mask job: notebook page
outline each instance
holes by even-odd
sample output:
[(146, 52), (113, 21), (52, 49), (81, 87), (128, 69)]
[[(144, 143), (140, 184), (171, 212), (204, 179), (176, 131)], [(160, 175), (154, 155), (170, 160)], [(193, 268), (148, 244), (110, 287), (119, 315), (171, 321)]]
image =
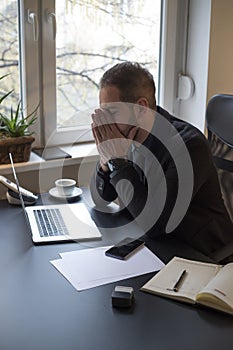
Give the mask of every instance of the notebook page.
[(203, 288), (200, 294), (200, 299), (202, 293), (210, 293), (227, 304), (232, 308), (233, 308), (233, 263), (230, 263), (221, 268), (221, 269), (215, 278), (210, 281), (206, 286), (207, 287)]

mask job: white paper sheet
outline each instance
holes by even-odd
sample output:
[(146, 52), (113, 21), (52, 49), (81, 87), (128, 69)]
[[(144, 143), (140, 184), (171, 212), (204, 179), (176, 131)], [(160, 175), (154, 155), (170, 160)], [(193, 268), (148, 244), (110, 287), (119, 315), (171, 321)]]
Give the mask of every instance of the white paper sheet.
[(71, 252), (61, 253), (61, 259), (51, 261), (52, 265), (75, 287), (78, 291), (121, 280), (151, 272), (160, 270), (164, 265), (162, 261), (146, 247), (141, 248), (140, 250), (125, 261), (124, 261), (105, 256), (105, 252), (110, 246), (108, 247), (101, 247), (88, 249), (84, 249)]

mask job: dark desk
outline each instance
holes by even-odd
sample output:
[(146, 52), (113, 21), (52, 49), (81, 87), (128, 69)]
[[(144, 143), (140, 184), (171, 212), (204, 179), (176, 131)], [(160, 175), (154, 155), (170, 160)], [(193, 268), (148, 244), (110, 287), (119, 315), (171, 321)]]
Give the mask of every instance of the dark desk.
[[(144, 349), (167, 350), (175, 349), (184, 350), (191, 349), (206, 350), (233, 350), (233, 318), (229, 316), (207, 309), (196, 307), (151, 295), (140, 291), (140, 287), (151, 277), (153, 273), (123, 281), (119, 284), (133, 286), (135, 290), (135, 305), (133, 310), (125, 310), (113, 309), (111, 305), (111, 293), (116, 283), (106, 285), (81, 292), (77, 292), (48, 261), (58, 258), (60, 252), (75, 250), (81, 246), (77, 243), (62, 244), (39, 246), (34, 246), (30, 239), (21, 209), (17, 207), (10, 207), (6, 201), (0, 201), (0, 274), (1, 278), (0, 289), (0, 350), (7, 350), (56, 350), (102, 350), (106, 349), (119, 350), (140, 350)], [(148, 239), (146, 244), (165, 262), (175, 255), (197, 259), (202, 259), (201, 255), (182, 244), (175, 244), (173, 239), (162, 240), (154, 242)], [(100, 214), (98, 220), (109, 221), (111, 216)], [(114, 215), (114, 222), (121, 220), (120, 216)]]

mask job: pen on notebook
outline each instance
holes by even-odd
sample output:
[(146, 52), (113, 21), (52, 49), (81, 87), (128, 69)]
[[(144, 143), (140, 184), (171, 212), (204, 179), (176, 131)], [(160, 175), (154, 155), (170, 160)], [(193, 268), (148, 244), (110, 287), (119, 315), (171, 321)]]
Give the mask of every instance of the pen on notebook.
[(172, 288), (167, 288), (167, 290), (172, 290), (170, 291), (178, 292), (179, 287), (181, 283), (182, 282), (184, 277), (186, 273), (186, 270), (183, 270), (174, 284)]
[(222, 291), (216, 288), (213, 290), (223, 295), (224, 296), (226, 296), (226, 294)]

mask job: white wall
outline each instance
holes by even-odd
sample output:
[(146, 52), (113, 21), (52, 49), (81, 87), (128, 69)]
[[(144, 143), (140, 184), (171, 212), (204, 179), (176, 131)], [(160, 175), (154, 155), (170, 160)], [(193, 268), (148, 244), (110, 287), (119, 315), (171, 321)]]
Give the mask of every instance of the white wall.
[(211, 26), (210, 33), (209, 67), (208, 76), (208, 82), (207, 99), (217, 93), (226, 93), (233, 94), (233, 0), (212, 0)]
[[(205, 117), (207, 93), (208, 79), (209, 44), (211, 15), (211, 0), (190, 0), (190, 12), (188, 38), (188, 48), (186, 68), (186, 74), (193, 78), (195, 85), (194, 95), (188, 100), (181, 101), (176, 113), (179, 117), (191, 123), (197, 127), (202, 131), (204, 131), (205, 123)], [(216, 1), (222, 2), (218, 0)]]
[(222, 93), (226, 93), (233, 94), (233, 4), (233, 0), (190, 0), (190, 9), (189, 38), (187, 61), (187, 69), (186, 73), (192, 77), (195, 83), (195, 93), (191, 99), (178, 103), (175, 111), (177, 116), (190, 122), (196, 126), (203, 132), (205, 129), (205, 112), (208, 101), (213, 94)]

